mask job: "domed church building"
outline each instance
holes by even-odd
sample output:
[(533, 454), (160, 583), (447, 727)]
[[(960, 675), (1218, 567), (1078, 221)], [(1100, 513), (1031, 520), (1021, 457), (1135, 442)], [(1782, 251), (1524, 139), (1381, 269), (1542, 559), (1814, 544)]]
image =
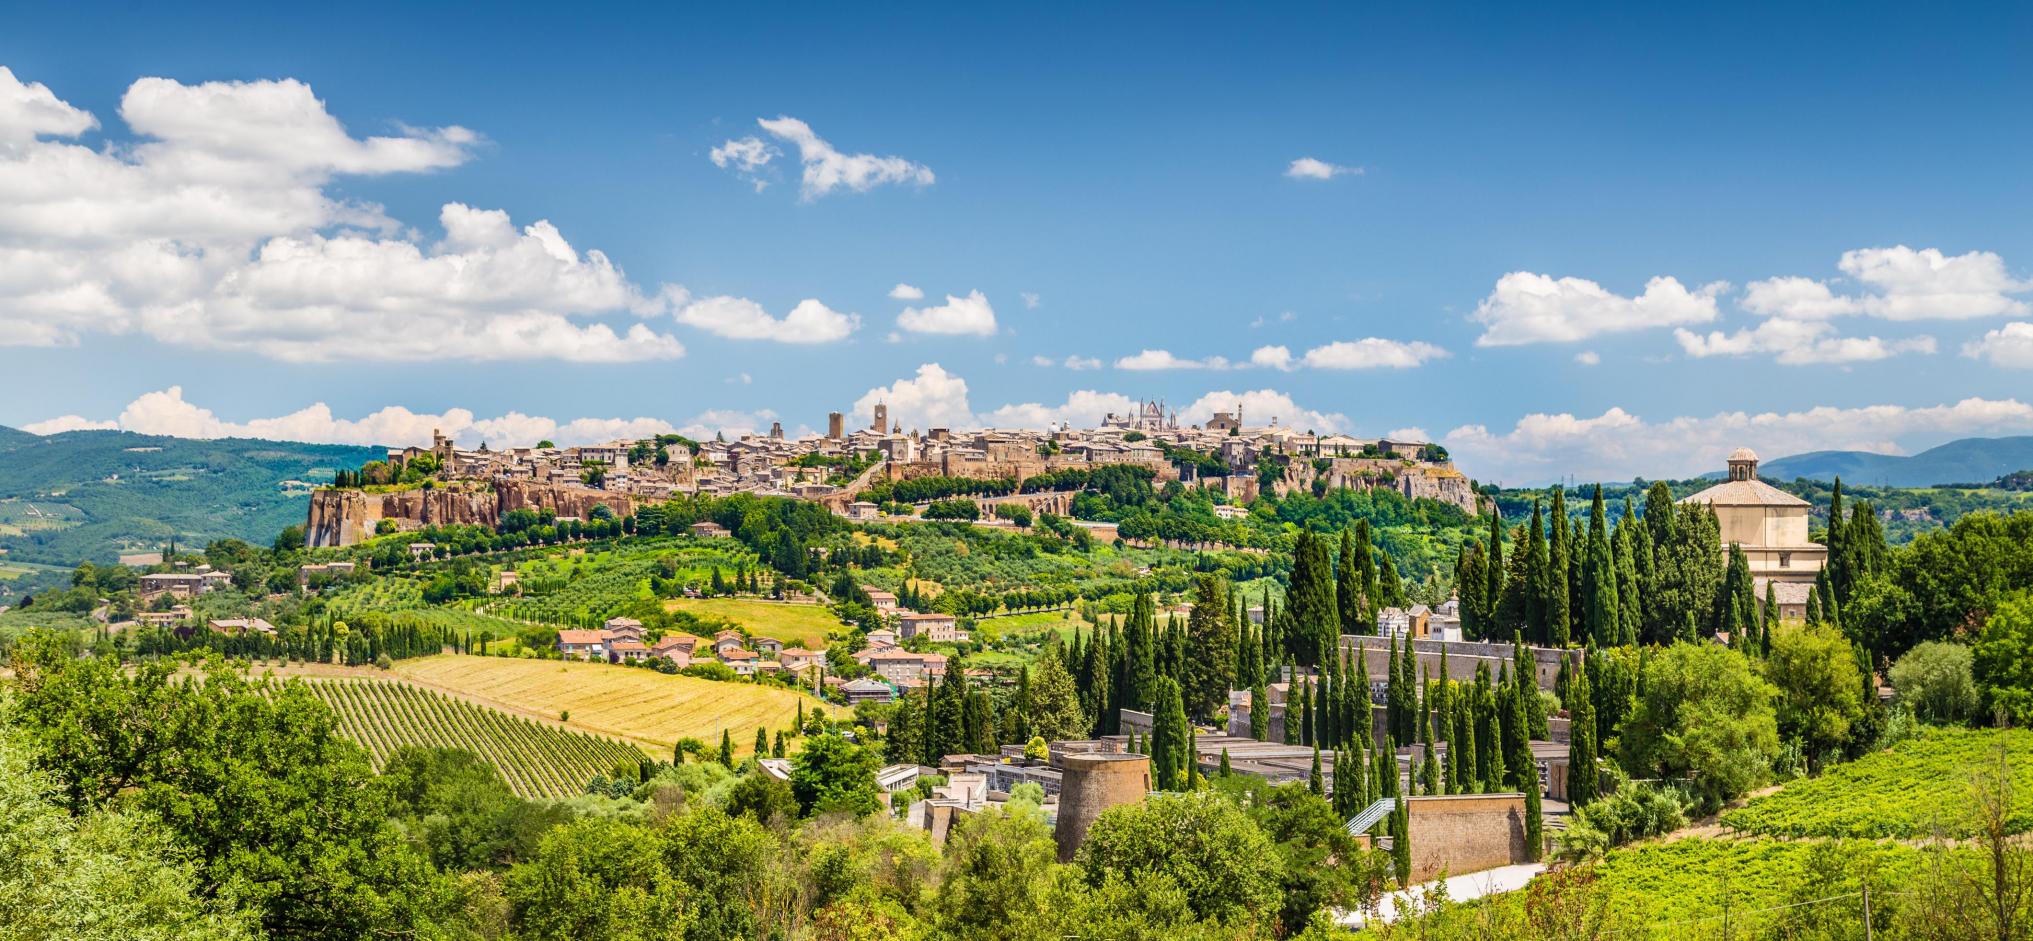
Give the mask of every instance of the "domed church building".
[(1684, 498), (1679, 502), (1709, 504), (1719, 519), (1723, 547), (1736, 542), (1747, 556), (1750, 570), (1760, 586), (1767, 580), (1798, 583), (1812, 582), (1826, 563), (1827, 548), (1809, 540), (1811, 503), (1763, 482), (1757, 478), (1758, 456), (1748, 448), (1738, 448), (1727, 457), (1728, 480)]

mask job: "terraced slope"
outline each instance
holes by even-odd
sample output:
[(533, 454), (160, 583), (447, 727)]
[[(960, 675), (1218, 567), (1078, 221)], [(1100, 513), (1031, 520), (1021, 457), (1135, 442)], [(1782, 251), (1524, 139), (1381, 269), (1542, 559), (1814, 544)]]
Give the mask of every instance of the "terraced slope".
[(406, 745), (466, 748), (495, 766), (516, 794), (527, 798), (572, 796), (581, 793), (590, 777), (608, 775), (617, 765), (636, 763), (646, 756), (638, 748), (612, 739), (561, 729), (394, 680), (315, 680), (308, 687), (339, 714), (340, 732), (368, 749), (377, 768), (397, 749)]

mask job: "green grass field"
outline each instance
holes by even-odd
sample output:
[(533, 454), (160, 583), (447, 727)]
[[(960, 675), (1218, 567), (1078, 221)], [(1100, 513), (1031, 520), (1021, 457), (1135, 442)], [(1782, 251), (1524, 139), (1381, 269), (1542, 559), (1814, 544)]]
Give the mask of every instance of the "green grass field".
[(409, 745), (468, 749), (495, 767), (511, 788), (522, 798), (565, 797), (583, 793), (586, 782), (594, 776), (609, 776), (617, 766), (638, 763), (645, 755), (638, 747), (608, 738), (562, 729), (396, 681), (382, 680), (314, 680), (307, 685), (340, 716), (340, 732), (366, 748), (378, 769), (396, 749)]
[(743, 598), (690, 598), (666, 601), (666, 609), (674, 611), (684, 611), (702, 618), (730, 621), (745, 626), (753, 635), (777, 639), (789, 645), (818, 649), (828, 646), (829, 635), (842, 626), (829, 609), (822, 605), (785, 603)]
[(448, 655), (399, 661), (392, 670), (398, 677), (503, 709), (528, 712), (554, 720), (568, 713), (567, 727), (634, 742), (664, 757), (680, 737), (695, 737), (717, 747), (723, 729), (730, 733), (739, 753), (750, 751), (757, 726), (774, 731), (792, 726), (801, 701), (806, 712), (818, 708), (840, 714), (809, 695), (777, 687), (660, 674), (652, 670), (607, 664)]

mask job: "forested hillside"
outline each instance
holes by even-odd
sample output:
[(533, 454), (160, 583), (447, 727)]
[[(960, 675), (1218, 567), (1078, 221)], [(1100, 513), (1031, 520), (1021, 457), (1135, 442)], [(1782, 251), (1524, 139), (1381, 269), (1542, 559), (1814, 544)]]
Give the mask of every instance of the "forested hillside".
[(266, 544), (283, 528), (304, 521), (310, 485), (329, 480), (335, 468), (356, 466), (381, 453), (375, 448), (237, 439), (196, 440), (110, 431), (81, 431), (45, 436), (0, 427), (0, 547), (8, 560), (68, 566), (84, 560), (110, 562), (119, 552), (157, 548), (170, 539), (195, 547), (228, 537)]

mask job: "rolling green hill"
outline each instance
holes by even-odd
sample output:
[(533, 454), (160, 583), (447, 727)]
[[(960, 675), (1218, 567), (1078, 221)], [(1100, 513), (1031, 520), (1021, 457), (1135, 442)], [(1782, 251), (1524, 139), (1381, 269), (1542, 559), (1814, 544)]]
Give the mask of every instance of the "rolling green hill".
[(1779, 481), (1800, 478), (1830, 481), (1839, 475), (1846, 483), (1901, 487), (1923, 487), (1952, 483), (1988, 483), (2014, 471), (2033, 469), (2033, 436), (1959, 439), (1907, 457), (1856, 451), (1817, 451), (1765, 461), (1760, 467), (1761, 476)]
[(81, 431), (45, 436), (0, 427), (0, 559), (65, 566), (84, 560), (112, 562), (120, 552), (156, 548), (170, 538), (194, 546), (225, 537), (267, 543), (283, 528), (304, 521), (311, 485), (329, 480), (335, 468), (357, 466), (382, 454), (382, 449), (239, 439), (194, 440), (111, 431)]

